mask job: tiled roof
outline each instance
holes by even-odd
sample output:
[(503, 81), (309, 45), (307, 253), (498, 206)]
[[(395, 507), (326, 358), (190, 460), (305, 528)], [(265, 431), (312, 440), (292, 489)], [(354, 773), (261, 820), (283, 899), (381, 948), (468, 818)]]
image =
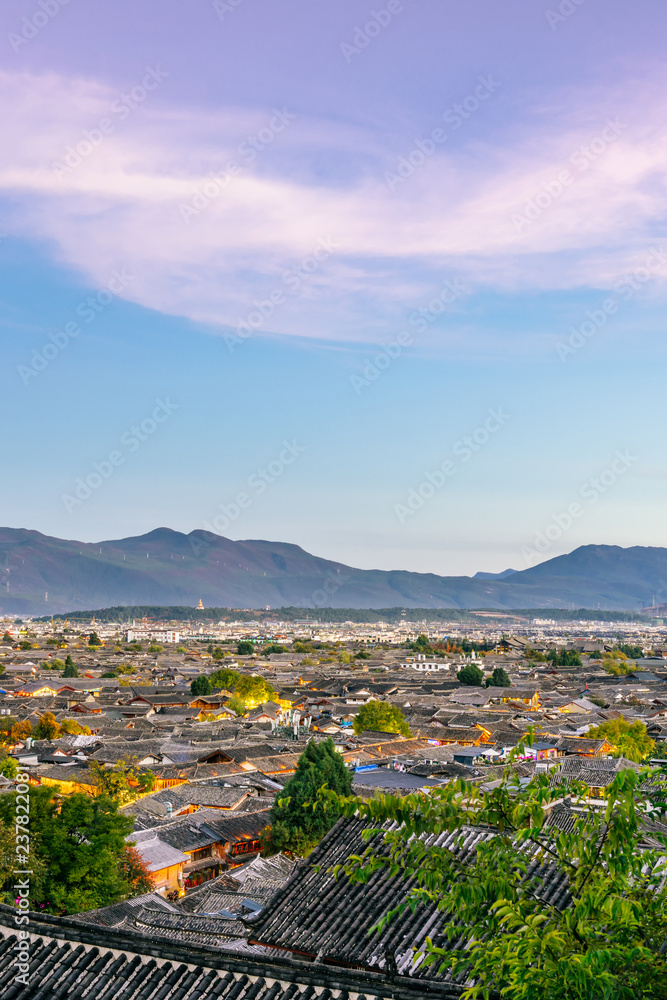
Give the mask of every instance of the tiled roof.
[[(379, 919), (403, 902), (416, 881), (386, 874), (386, 869), (375, 871), (365, 883), (351, 883), (345, 875), (335, 876), (332, 869), (352, 855), (360, 855), (368, 844), (378, 856), (388, 856), (388, 847), (380, 833), (368, 841), (361, 839), (366, 823), (358, 817), (340, 820), (261, 913), (250, 921), (249, 943), (288, 950), (335, 964), (345, 964), (370, 969), (387, 969), (387, 954), (393, 952), (400, 975), (414, 977), (423, 982), (446, 981), (448, 973), (440, 973), (437, 965), (423, 966), (425, 938), (429, 935), (438, 946), (464, 948), (467, 940), (464, 932), (452, 946), (441, 932), (448, 916), (438, 911), (437, 902), (407, 909), (393, 918), (381, 934), (375, 928)], [(489, 830), (471, 829), (453, 833), (446, 832), (428, 838), (429, 845), (452, 850), (464, 861), (473, 855), (479, 842), (495, 835)], [(541, 880), (543, 898), (554, 906), (568, 905), (567, 885), (562, 874), (533, 861), (528, 866), (525, 878)], [(394, 829), (396, 824), (386, 824), (385, 829)]]
[(188, 856), (165, 840), (159, 839), (155, 831), (142, 831), (128, 835), (127, 841), (135, 844), (136, 848), (151, 872), (155, 872), (173, 865), (182, 864), (189, 862)]
[(231, 941), (228, 952), (218, 946), (193, 942), (186, 946), (159, 938), (154, 940), (126, 929), (92, 927), (73, 919), (30, 913), (31, 938), (29, 980), (27, 986), (15, 981), (17, 936), (12, 908), (0, 905), (0, 995), (15, 1000), (155, 1000), (315, 1000), (352, 1000), (426, 1000), (457, 1000), (462, 989), (451, 985), (419, 982), (353, 970), (328, 968), (322, 965), (294, 963), (276, 953), (267, 953), (262, 949), (247, 949), (243, 941), (237, 950)]
[(164, 912), (178, 912), (176, 907), (157, 892), (152, 892), (102, 908), (87, 911), (74, 915), (73, 919), (87, 923), (91, 923), (106, 926), (117, 926), (128, 919), (132, 919), (135, 913), (144, 909), (160, 910)]

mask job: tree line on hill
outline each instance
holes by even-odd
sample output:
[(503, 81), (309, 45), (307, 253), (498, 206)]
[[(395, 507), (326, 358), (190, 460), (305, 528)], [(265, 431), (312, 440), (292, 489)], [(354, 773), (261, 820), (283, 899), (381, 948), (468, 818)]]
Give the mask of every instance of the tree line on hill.
[[(136, 619), (145, 618), (151, 620), (200, 623), (219, 621), (253, 621), (280, 620), (284, 621), (307, 620), (324, 623), (351, 622), (361, 624), (436, 621), (479, 625), (480, 619), (476, 612), (483, 611), (491, 618), (496, 611), (506, 622), (508, 610), (488, 609), (414, 608), (397, 607), (377, 609), (339, 608), (318, 607), (317, 609), (291, 606), (267, 610), (263, 608), (244, 610), (214, 607), (201, 609), (189, 606), (148, 606), (132, 605), (48, 615), (32, 619), (37, 622), (64, 621), (89, 621), (93, 619), (101, 623), (116, 622), (130, 624)], [(555, 621), (644, 622), (649, 623), (651, 619), (637, 612), (605, 611), (582, 608), (568, 609), (548, 608), (548, 616)], [(544, 617), (545, 608), (512, 609), (518, 623)]]

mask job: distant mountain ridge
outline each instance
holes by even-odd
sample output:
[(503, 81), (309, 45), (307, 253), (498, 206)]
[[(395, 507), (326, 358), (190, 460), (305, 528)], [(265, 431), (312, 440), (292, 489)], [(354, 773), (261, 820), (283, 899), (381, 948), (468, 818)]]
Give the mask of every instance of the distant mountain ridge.
[(0, 528), (0, 613), (40, 615), (121, 605), (183, 605), (196, 607), (200, 599), (208, 607), (251, 608), (273, 607), (410, 608), (584, 608), (632, 611), (667, 598), (667, 548), (587, 545), (526, 570), (462, 577), (403, 571), (363, 570), (311, 555), (295, 544), (257, 540), (234, 541), (200, 529), (186, 534), (162, 527), (141, 536), (95, 543), (58, 539), (27, 529)]

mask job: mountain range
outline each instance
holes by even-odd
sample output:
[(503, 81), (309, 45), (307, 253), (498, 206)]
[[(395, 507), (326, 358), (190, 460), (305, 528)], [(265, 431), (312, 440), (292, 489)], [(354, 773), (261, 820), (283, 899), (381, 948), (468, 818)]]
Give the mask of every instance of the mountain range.
[(88, 543), (54, 538), (29, 529), (0, 528), (0, 613), (38, 615), (121, 605), (177, 605), (238, 608), (321, 607), (362, 608), (478, 608), (499, 609), (567, 607), (634, 611), (667, 598), (667, 548), (586, 545), (525, 570), (457, 577), (404, 571), (363, 570), (314, 556), (295, 544), (257, 540), (234, 541), (200, 529), (186, 534), (162, 527), (143, 535), (117, 540)]

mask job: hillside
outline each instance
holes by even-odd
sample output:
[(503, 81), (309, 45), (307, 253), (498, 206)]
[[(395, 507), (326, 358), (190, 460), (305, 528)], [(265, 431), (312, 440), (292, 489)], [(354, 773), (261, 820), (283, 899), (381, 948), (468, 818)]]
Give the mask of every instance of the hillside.
[(450, 577), (403, 571), (360, 570), (309, 554), (297, 545), (259, 540), (234, 541), (200, 530), (185, 534), (162, 527), (138, 537), (90, 543), (53, 538), (32, 530), (0, 528), (0, 613), (44, 614), (116, 605), (197, 605), (200, 598), (207, 607), (254, 608), (272, 607), (423, 608), (517, 608), (582, 607), (632, 611), (665, 598), (667, 574), (667, 548), (588, 545), (524, 571), (496, 575), (480, 574), (476, 577)]

